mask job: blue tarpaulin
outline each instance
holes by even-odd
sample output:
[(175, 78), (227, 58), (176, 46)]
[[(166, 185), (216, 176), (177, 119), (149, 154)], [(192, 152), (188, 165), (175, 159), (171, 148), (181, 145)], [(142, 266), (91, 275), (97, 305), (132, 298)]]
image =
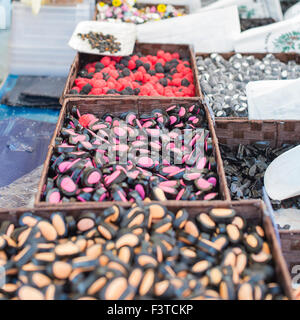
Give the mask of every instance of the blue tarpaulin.
[[(59, 114), (59, 110), (55, 109), (19, 107), (11, 107), (4, 105), (0, 105), (0, 187), (6, 186), (36, 168), (44, 162), (48, 148)], [(0, 90), (0, 99), (5, 93), (13, 88), (17, 80), (17, 76), (9, 76)]]

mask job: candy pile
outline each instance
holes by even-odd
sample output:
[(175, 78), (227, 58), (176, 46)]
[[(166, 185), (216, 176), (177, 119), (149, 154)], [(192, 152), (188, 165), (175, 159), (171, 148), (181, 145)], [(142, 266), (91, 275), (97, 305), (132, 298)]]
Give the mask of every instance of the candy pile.
[(138, 117), (136, 113), (129, 111), (122, 114), (118, 117), (110, 114), (104, 114), (101, 119), (89, 114), (81, 115), (75, 107), (67, 114), (60, 135), (56, 140), (56, 144), (51, 159), (47, 182), (43, 192), (43, 200), (53, 203), (75, 201), (106, 201), (110, 200), (123, 201), (143, 200), (147, 197), (158, 201), (171, 200), (211, 200), (217, 198), (218, 183), (217, 166), (213, 153), (213, 147), (207, 126), (204, 109), (199, 104), (192, 104), (188, 107), (176, 105), (171, 106), (165, 111), (156, 109)]
[(134, 206), (127, 210), (114, 205), (98, 215), (91, 212), (82, 214), (76, 219), (58, 212), (52, 213), (49, 221), (25, 212), (20, 218), (18, 227), (8, 221), (2, 222), (0, 230), (0, 244), (1, 264), (6, 269), (6, 284), (1, 288), (0, 299), (35, 300), (62, 300), (73, 299), (90, 300), (157, 299), (204, 299), (275, 300), (287, 299), (276, 279), (272, 256), (263, 228), (258, 225), (250, 225), (232, 209), (212, 209), (209, 214), (199, 212), (195, 219), (190, 219), (187, 211), (183, 208), (174, 213), (159, 205), (151, 203), (144, 207)]
[(284, 13), (291, 7), (299, 2), (299, 0), (280, 0), (281, 8), (282, 8), (282, 12)]
[[(224, 163), (224, 167), (228, 185), (230, 189), (231, 196), (233, 200), (250, 199), (257, 199), (263, 197), (262, 190), (264, 183), (264, 174), (267, 168), (272, 161), (285, 152), (295, 147), (295, 145), (284, 144), (279, 148), (271, 148), (268, 142), (261, 141), (252, 144), (252, 145), (240, 145), (234, 148), (224, 145), (220, 145), (221, 153)], [(282, 201), (277, 201), (271, 200), (274, 209), (287, 208), (295, 207), (300, 209), (300, 196)]]
[(118, 39), (112, 35), (108, 35), (110, 34), (104, 35), (102, 32), (98, 33), (94, 32), (90, 32), (87, 34), (83, 34), (79, 33), (78, 36), (83, 40), (87, 40), (89, 43), (92, 49), (96, 49), (100, 52), (98, 53), (110, 52), (113, 54), (119, 52), (121, 49), (121, 43), (116, 41)]
[(103, 21), (103, 20), (111, 22), (127, 22), (131, 23), (140, 24), (147, 22), (160, 20), (169, 18), (182, 16), (187, 14), (185, 7), (176, 7), (172, 5), (158, 4), (160, 5), (149, 5), (137, 4), (136, 1), (130, 0), (109, 0), (107, 1), (101, 1), (97, 3), (97, 20)]
[(180, 59), (180, 54), (165, 52), (159, 49), (156, 56), (136, 54), (128, 57), (111, 57), (105, 56), (99, 61), (87, 64), (79, 73), (70, 94), (97, 95), (128, 95), (151, 96), (184, 97), (191, 97), (195, 96), (195, 90), (193, 73), (188, 59)]
[(296, 79), (300, 77), (300, 65), (297, 65), (295, 61), (291, 61), (284, 63), (277, 59), (271, 54), (267, 54), (261, 61), (253, 56), (244, 56), (240, 54), (236, 54), (227, 61), (221, 55), (214, 53), (210, 57), (203, 59), (203, 57), (197, 57), (197, 65), (199, 73), (199, 78), (201, 89), (208, 99), (210, 105), (217, 117), (248, 117), (248, 106), (246, 92), (245, 88), (248, 82), (262, 80), (273, 80)]
[(240, 19), (241, 27), (241, 31), (246, 31), (246, 30), (254, 28), (271, 24), (277, 22), (272, 18), (259, 18), (255, 19)]

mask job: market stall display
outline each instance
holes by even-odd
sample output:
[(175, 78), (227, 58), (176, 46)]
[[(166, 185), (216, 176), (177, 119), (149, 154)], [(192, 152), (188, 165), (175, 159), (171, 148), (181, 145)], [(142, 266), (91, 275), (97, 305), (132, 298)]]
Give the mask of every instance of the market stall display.
[[(296, 289), (300, 262), (300, 199), (297, 178), (289, 178), (297, 166), (299, 152), (286, 164), (289, 174), (278, 174), (276, 166), (276, 192), (272, 193), (268, 177), (273, 161), (300, 143), (300, 123), (298, 119), (300, 68), (299, 62), (300, 18), (297, 7), (288, 11), (284, 8), (300, 1), (284, 1), (274, 0), (222, 0), (216, 1), (184, 0), (99, 0), (50, 0), (46, 2), (28, 0), (13, 3), (9, 66), (11, 74), (0, 89), (0, 113), (1, 169), (4, 174), (0, 177), (0, 206), (12, 206), (7, 209), (0, 209), (0, 300), (294, 300), (292, 285)], [(50, 132), (56, 127), (49, 145)], [(38, 167), (45, 158), (44, 167)], [(19, 208), (23, 204), (32, 208)]]

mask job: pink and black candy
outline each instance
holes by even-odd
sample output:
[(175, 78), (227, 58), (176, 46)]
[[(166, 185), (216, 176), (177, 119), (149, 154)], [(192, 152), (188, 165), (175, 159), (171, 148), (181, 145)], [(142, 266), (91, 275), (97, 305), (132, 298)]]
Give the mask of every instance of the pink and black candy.
[[(143, 200), (147, 197), (153, 200), (209, 200), (218, 199), (218, 182), (217, 167), (213, 152), (213, 145), (209, 132), (204, 109), (198, 104), (191, 104), (185, 105), (172, 105), (165, 110), (155, 109), (139, 116), (131, 111), (122, 113), (118, 116), (108, 113), (99, 118), (91, 114), (81, 115), (77, 108), (72, 108), (65, 118), (60, 135), (55, 141), (54, 153), (51, 158), (47, 181), (43, 189), (42, 200), (52, 203), (68, 202), (107, 201), (127, 201), (134, 202)], [(162, 152), (167, 150), (170, 154), (168, 159)], [(188, 151), (184, 155), (181, 151)], [(125, 155), (125, 161), (121, 161)]]

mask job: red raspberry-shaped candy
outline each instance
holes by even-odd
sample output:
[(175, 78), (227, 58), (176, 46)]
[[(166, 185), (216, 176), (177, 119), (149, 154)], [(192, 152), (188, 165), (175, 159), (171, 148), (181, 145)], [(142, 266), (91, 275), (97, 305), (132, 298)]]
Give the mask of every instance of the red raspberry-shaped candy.
[(180, 64), (177, 65), (176, 69), (178, 72), (178, 73), (182, 72), (185, 68), (185, 66), (184, 65), (180, 63)]
[(157, 57), (162, 58), (164, 56), (165, 52), (162, 50), (158, 50), (157, 53)]
[(94, 66), (92, 65), (94, 64), (90, 63), (86, 65), (85, 68), (87, 70), (92, 67)]
[(73, 86), (71, 90), (75, 90), (79, 93), (80, 92), (80, 88), (76, 86), (74, 86), (74, 88)]
[(160, 83), (156, 83), (156, 87), (155, 85), (157, 92), (161, 95), (165, 94), (164, 93), (164, 88)]
[(117, 70), (113, 70), (112, 68), (109, 72), (109, 74), (112, 78), (117, 79), (119, 76), (119, 72), (118, 74)]
[(110, 89), (114, 89), (115, 88), (115, 84), (112, 82), (107, 82), (107, 84), (106, 84)]
[(140, 91), (141, 95), (145, 95), (146, 96), (150, 93), (150, 89), (144, 86), (143, 85), (140, 89)]
[(110, 65), (111, 61), (110, 57), (106, 56), (101, 59), (101, 63), (106, 67)]
[(135, 80), (138, 81), (142, 81), (143, 79), (143, 73), (139, 71), (135, 73)]
[(148, 63), (149, 62), (147, 58), (148, 57), (141, 57), (140, 60), (144, 63)]
[(157, 63), (160, 63), (164, 66), (166, 62), (163, 58), (159, 58), (157, 61)]
[(140, 72), (144, 74), (148, 73), (147, 72), (146, 69), (142, 66), (141, 65), (138, 69), (138, 72)]
[(128, 62), (128, 69), (133, 70), (136, 68), (136, 64), (135, 61), (131, 60)]
[(176, 78), (172, 80), (172, 85), (177, 86), (175, 87), (180, 87), (181, 85), (181, 79), (177, 78)]
[(143, 87), (149, 89), (149, 90), (153, 90), (154, 87), (153, 84), (152, 84), (149, 82), (148, 82), (144, 84)]
[(146, 73), (145, 75), (144, 73), (143, 82), (145, 83), (150, 81), (151, 79), (151, 75)]
[(75, 80), (75, 85), (80, 88), (80, 89), (88, 83), (89, 82), (85, 79), (80, 78), (76, 79)]
[(181, 73), (175, 73), (175, 75), (174, 73), (172, 77), (173, 79), (173, 80), (177, 78), (182, 79), (182, 77)]
[(152, 96), (159, 96), (158, 92), (155, 90), (153, 89), (151, 90), (149, 95)]
[(103, 74), (100, 72), (98, 72), (94, 74), (93, 79), (98, 79), (99, 80), (103, 79)]
[(177, 53), (173, 53), (172, 56), (173, 59), (179, 59), (180, 57), (181, 56)]
[(103, 92), (102, 88), (93, 88), (90, 92), (90, 94), (95, 95), (102, 95), (103, 93)]
[(151, 61), (153, 66), (154, 65), (157, 63), (158, 59), (158, 57), (154, 56), (153, 55), (150, 61)]
[(119, 91), (123, 90), (123, 85), (117, 82), (115, 85), (115, 90)]
[(155, 76), (159, 79), (163, 78), (166, 76), (162, 73), (156, 73), (156, 75)]
[(104, 94), (106, 94), (109, 89), (110, 91), (110, 88), (109, 87), (105, 87), (102, 89)]
[(107, 82), (107, 84), (110, 83), (112, 83), (114, 86), (117, 82), (117, 80), (112, 77), (110, 77)]
[(106, 85), (106, 81), (104, 80), (94, 80), (92, 84), (94, 88), (101, 88), (105, 86)]
[(169, 61), (172, 60), (172, 55), (168, 52), (166, 52), (163, 57), (165, 61)]
[(94, 73), (95, 72), (95, 68), (94, 67), (90, 67), (88, 70), (88, 73)]
[(181, 73), (185, 75), (191, 73), (192, 72), (190, 68), (185, 67), (181, 72)]
[(140, 58), (136, 55), (134, 55), (130, 58), (134, 61), (135, 61), (139, 59)]
[(157, 83), (159, 80), (159, 78), (155, 76), (151, 76), (151, 77), (150, 81), (154, 83)]
[(95, 120), (96, 117), (92, 114), (84, 114), (86, 115), (82, 115), (79, 119), (79, 123), (84, 127), (88, 127), (88, 125), (91, 121)]

